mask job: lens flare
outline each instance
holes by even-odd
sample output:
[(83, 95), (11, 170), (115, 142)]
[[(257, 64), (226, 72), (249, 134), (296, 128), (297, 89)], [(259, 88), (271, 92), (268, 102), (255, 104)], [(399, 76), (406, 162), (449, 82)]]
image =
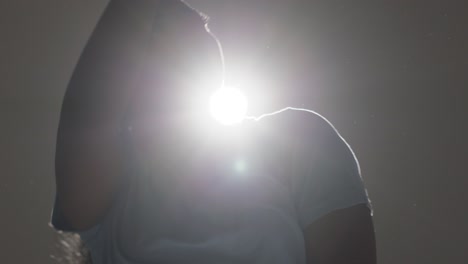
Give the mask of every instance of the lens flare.
[(232, 125), (241, 122), (244, 118), (247, 112), (248, 106), (248, 102), (246, 97), (237, 89), (229, 87), (224, 87), (214, 92), (210, 99), (210, 112), (213, 118), (222, 124), (227, 125)]

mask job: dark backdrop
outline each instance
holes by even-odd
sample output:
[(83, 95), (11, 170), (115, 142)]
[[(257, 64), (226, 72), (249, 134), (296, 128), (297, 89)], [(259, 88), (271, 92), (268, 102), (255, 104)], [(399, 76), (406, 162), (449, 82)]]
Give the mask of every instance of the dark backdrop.
[[(191, 4), (211, 15), (211, 28), (223, 42), (228, 68), (228, 81), (246, 90), (254, 100), (251, 113), (256, 114), (288, 105), (309, 108), (320, 112), (331, 120), (353, 147), (360, 160), (364, 179), (374, 205), (379, 263), (468, 263), (468, 213), (466, 209), (468, 179), (464, 169), (468, 155), (466, 141), (462, 137), (467, 130), (467, 97), (465, 77), (468, 71), (467, 49), (468, 45), (468, 8), (464, 1), (345, 1), (191, 0)], [(53, 161), (55, 138), (61, 99), (73, 68), (84, 45), (107, 1), (10, 0), (0, 2), (0, 132), (0, 263), (54, 263), (49, 254), (56, 254), (56, 236), (47, 225), (54, 195)]]

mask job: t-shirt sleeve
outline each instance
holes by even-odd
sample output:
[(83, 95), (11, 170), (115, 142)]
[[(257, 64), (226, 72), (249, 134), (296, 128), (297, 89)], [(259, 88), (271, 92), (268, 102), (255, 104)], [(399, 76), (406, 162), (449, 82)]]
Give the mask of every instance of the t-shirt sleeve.
[(359, 204), (367, 204), (371, 208), (367, 193), (362, 181), (358, 162), (350, 147), (331, 124), (326, 119), (315, 113), (306, 112), (301, 114), (303, 119), (293, 155), (293, 170), (292, 187), (299, 223), (303, 229), (322, 216), (335, 210), (347, 208)]

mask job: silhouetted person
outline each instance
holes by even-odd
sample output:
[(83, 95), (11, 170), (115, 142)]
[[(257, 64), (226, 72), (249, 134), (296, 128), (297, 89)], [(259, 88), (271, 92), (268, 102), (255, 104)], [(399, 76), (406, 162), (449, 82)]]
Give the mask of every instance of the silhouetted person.
[(375, 242), (368, 199), (361, 180), (358, 164), (350, 148), (326, 119), (312, 112), (298, 109), (289, 109), (254, 120), (247, 120), (236, 126), (225, 126), (203, 121), (204, 95), (223, 84), (223, 65), (217, 40), (205, 29), (205, 18), (181, 2), (174, 0), (149, 1), (137, 0), (115, 0), (110, 2), (79, 60), (64, 97), (57, 139), (56, 162), (57, 194), (51, 223), (56, 229), (80, 234), (94, 264), (187, 263), (220, 264), (274, 263), (321, 264), (356, 263), (368, 264), (375, 263)]

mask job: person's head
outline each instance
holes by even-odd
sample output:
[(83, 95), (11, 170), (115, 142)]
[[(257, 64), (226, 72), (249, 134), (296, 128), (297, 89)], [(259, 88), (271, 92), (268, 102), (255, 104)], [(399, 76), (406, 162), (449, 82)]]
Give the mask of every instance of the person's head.
[(145, 58), (146, 64), (142, 78), (143, 91), (137, 102), (140, 106), (145, 105), (167, 114), (172, 112), (189, 111), (198, 98), (213, 90), (222, 86), (224, 77), (224, 65), (221, 47), (218, 40), (208, 29), (208, 17), (178, 0), (163, 0), (155, 18), (152, 34), (149, 44), (148, 56)]
[(223, 86), (224, 70), (223, 56), (219, 42), (209, 30), (207, 26), (208, 18), (179, 0), (165, 0), (166, 5), (158, 9), (153, 27), (152, 35), (149, 41), (149, 49), (142, 75), (140, 95), (133, 99), (134, 107), (129, 121), (132, 128), (133, 147), (138, 150), (135, 154), (138, 160), (146, 160), (151, 156), (150, 164), (156, 164), (155, 158), (162, 152), (166, 153), (158, 161), (167, 166), (176, 161), (180, 155), (186, 155), (196, 144), (196, 135), (201, 134), (199, 121), (208, 116), (209, 97), (214, 90)]

